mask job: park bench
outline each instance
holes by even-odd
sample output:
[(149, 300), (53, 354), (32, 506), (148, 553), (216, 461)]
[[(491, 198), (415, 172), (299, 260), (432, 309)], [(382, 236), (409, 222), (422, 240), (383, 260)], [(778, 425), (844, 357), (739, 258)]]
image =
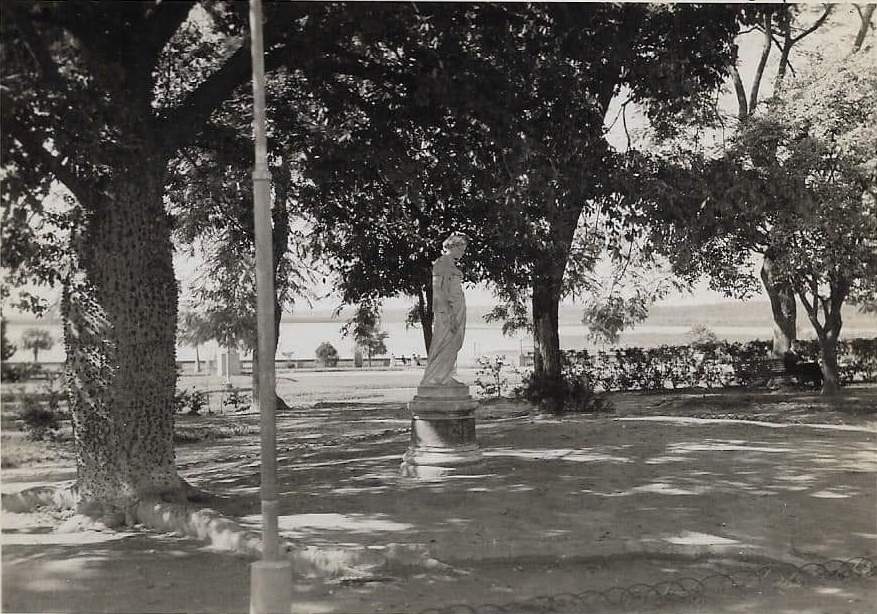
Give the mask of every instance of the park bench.
[(821, 374), (817, 363), (809, 362), (800, 362), (794, 365), (787, 365), (785, 358), (760, 358), (749, 363), (742, 368), (748, 387), (766, 387), (778, 385), (803, 385), (811, 380), (817, 387), (821, 386)]
[(745, 365), (742, 370), (745, 377), (744, 381), (748, 381), (747, 387), (767, 387), (774, 383), (786, 384), (793, 383), (792, 374), (787, 373), (785, 362), (783, 358), (759, 358)]

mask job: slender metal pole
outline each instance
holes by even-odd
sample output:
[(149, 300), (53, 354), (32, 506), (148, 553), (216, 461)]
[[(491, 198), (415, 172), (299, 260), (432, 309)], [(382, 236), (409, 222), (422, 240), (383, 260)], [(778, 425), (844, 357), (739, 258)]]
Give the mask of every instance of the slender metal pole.
[(274, 293), (270, 189), (270, 177), (268, 169), (265, 118), (265, 87), (261, 0), (250, 0), (250, 19), (254, 109), (255, 162), (253, 174), (254, 220), (255, 224), (259, 385), (258, 405), (260, 412), (261, 456), (262, 560), (252, 564), (250, 614), (289, 614), (291, 601), (291, 561), (281, 559), (279, 546), (276, 444), (274, 337)]
[(261, 489), (263, 532), (263, 559), (276, 561), (279, 557), (277, 517), (275, 398), (275, 367), (273, 357), (274, 301), (270, 187), (270, 178), (267, 162), (267, 151), (265, 119), (265, 86), (262, 29), (261, 0), (251, 0), (250, 16), (254, 106), (255, 164), (253, 173), (256, 257), (257, 306), (259, 373), (259, 390), (258, 401), (260, 410), (261, 442)]

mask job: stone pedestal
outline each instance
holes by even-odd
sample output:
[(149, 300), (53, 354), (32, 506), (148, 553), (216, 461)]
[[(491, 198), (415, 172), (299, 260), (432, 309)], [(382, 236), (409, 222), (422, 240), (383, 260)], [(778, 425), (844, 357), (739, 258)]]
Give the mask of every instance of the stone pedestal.
[(240, 375), (241, 372), (240, 357), (236, 349), (232, 348), (220, 348), (217, 350), (216, 363), (216, 375), (226, 377)]
[(420, 385), (413, 401), (408, 404), (412, 415), (410, 446), (403, 458), (401, 470), (404, 476), (415, 477), (437, 477), (458, 473), (471, 473), (483, 459), (476, 439), (474, 411), (478, 403), (469, 395), (468, 386), (461, 384), (441, 386)]
[(292, 562), (287, 560), (277, 561), (260, 560), (251, 564), (251, 573), (250, 614), (289, 614), (292, 602)]

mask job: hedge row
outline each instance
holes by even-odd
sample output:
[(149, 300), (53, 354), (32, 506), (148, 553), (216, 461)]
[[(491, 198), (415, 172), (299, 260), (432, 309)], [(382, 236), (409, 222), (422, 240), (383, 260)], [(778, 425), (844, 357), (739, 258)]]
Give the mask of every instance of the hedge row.
[[(757, 340), (745, 343), (722, 342), (702, 345), (664, 346), (646, 349), (635, 347), (619, 348), (606, 352), (590, 353), (586, 350), (564, 351), (564, 380), (571, 381), (588, 382), (593, 389), (605, 391), (626, 390), (655, 390), (700, 387), (707, 389), (751, 385), (759, 363), (769, 358), (771, 342)], [(839, 375), (843, 383), (877, 381), (877, 339), (853, 339), (838, 342)], [(819, 349), (817, 341), (799, 342), (802, 359), (819, 362)]]

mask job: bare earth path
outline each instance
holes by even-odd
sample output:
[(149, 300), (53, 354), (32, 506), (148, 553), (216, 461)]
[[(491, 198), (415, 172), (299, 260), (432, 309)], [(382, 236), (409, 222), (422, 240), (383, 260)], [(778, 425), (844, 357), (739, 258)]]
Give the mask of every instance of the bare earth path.
[[(544, 417), (523, 405), (504, 403), (479, 408), (478, 436), (486, 457), (481, 473), (429, 483), (398, 477), (398, 464), (407, 443), (408, 417), (399, 399), (410, 393), (393, 376), (385, 397), (360, 381), (338, 393), (338, 377), (319, 379), (320, 385), (335, 386), (336, 396), (316, 390), (330, 400), (281, 414), (278, 425), (282, 532), (297, 548), (321, 553), (319, 568), (297, 569), (295, 612), (418, 612), (455, 603), (482, 604), (518, 603), (540, 595), (610, 589), (720, 573), (745, 574), (756, 567), (858, 557), (877, 558), (877, 456), (875, 452), (877, 387), (850, 389), (849, 399), (835, 408), (800, 393), (618, 395), (614, 412), (597, 416)], [(54, 532), (59, 519), (51, 514), (3, 514), (3, 611), (128, 612), (247, 611), (248, 559), (207, 549), (193, 540), (151, 533)], [(822, 580), (769, 581), (749, 590), (709, 589), (698, 603), (649, 599), (637, 605), (596, 605), (588, 611), (769, 612), (870, 612), (877, 595), (874, 579)], [(250, 435), (178, 447), (178, 463), (186, 479), (229, 498), (218, 510), (258, 530), (258, 438)], [(4, 491), (73, 477), (67, 467), (4, 470)], [(253, 414), (203, 420), (255, 422)]]

